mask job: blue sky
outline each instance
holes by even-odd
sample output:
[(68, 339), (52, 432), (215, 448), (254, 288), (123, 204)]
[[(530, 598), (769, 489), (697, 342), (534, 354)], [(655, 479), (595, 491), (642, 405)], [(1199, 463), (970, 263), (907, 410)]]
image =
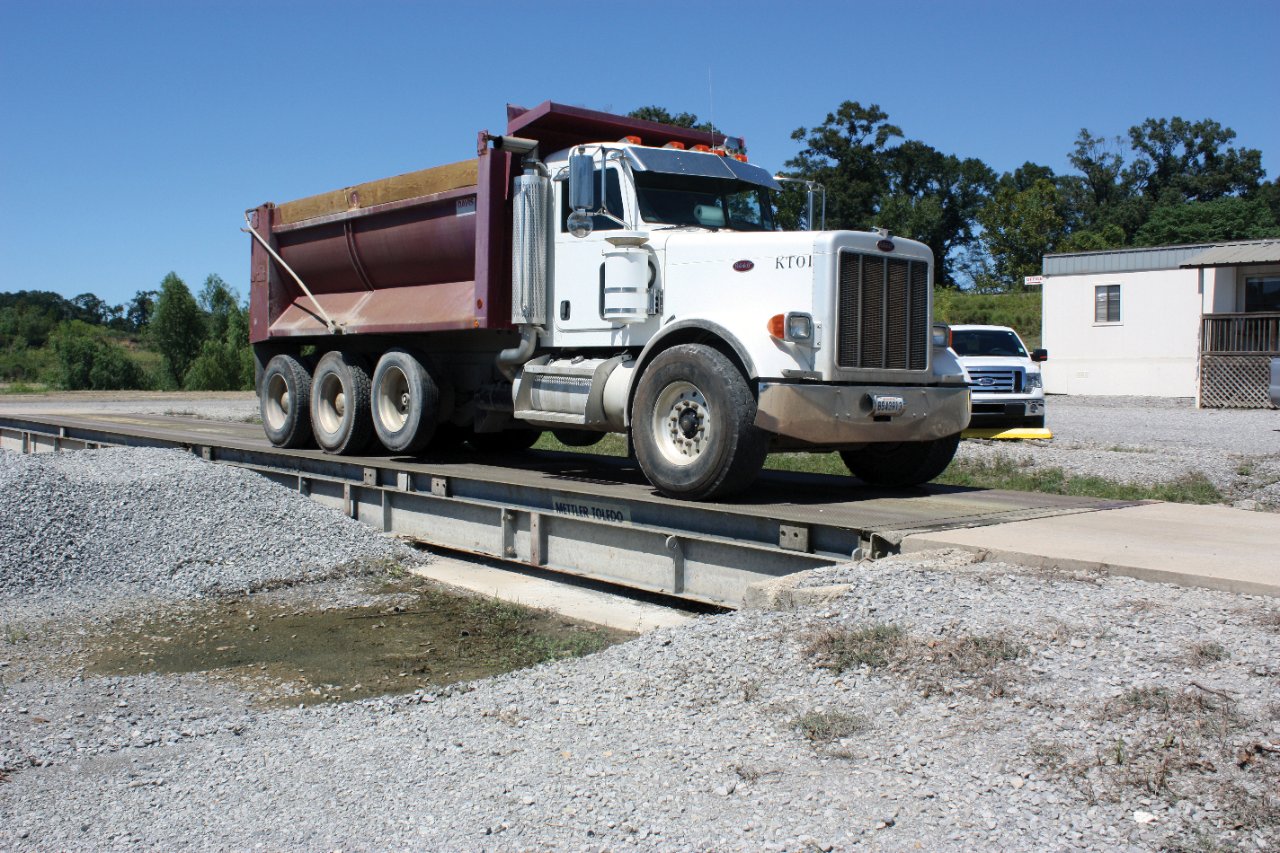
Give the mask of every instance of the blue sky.
[(649, 103), (694, 113), (747, 140), (752, 161), (776, 170), (798, 151), (792, 130), (817, 125), (845, 99), (879, 104), (909, 137), (1005, 171), (1031, 160), (1068, 172), (1067, 154), (1080, 128), (1111, 137), (1150, 117), (1212, 118), (1237, 131), (1236, 145), (1261, 149), (1269, 179), (1280, 170), (1280, 77), (1268, 52), (1280, 34), (1280, 2), (907, 2), (903, 3), (620, 2), (548, 3), (260, 2), (0, 0), (0, 188), (0, 291), (40, 288), (70, 296), (88, 291), (119, 304), (174, 270), (195, 290), (213, 272), (247, 296), (248, 238), (238, 231), (244, 209), (473, 156), (477, 130), (503, 130), (506, 102), (532, 106), (546, 99), (622, 113)]

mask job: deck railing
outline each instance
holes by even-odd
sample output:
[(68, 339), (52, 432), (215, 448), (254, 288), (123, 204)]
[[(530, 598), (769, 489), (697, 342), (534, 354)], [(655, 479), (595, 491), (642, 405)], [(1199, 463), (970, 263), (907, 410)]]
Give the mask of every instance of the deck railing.
[(1253, 354), (1280, 355), (1280, 313), (1270, 313), (1252, 312), (1202, 315), (1201, 352), (1205, 354)]

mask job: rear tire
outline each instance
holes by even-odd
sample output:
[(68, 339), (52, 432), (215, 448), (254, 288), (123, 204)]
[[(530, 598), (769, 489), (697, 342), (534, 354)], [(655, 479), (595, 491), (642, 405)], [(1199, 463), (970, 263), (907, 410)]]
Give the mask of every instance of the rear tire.
[(312, 429), (318, 445), (327, 452), (342, 455), (358, 453), (368, 446), (373, 435), (373, 426), (371, 414), (371, 382), (364, 360), (353, 354), (330, 350), (319, 360), (313, 376), (311, 398), (311, 413)]
[(438, 386), (419, 358), (404, 349), (393, 349), (384, 354), (379, 360), (372, 379), (371, 396), (371, 411), (374, 427), (380, 441), (390, 452), (411, 454), (419, 452), (431, 441), (436, 429), (436, 420), (439, 414), (440, 394)]
[(855, 451), (841, 451), (840, 455), (850, 472), (869, 485), (885, 487), (902, 487), (918, 485), (929, 481), (940, 475), (950, 463), (958, 447), (960, 437), (959, 433), (931, 441), (874, 445)]
[(274, 446), (289, 448), (300, 448), (310, 444), (312, 437), (310, 406), (311, 376), (302, 361), (292, 355), (282, 354), (273, 357), (266, 365), (258, 382), (260, 409), (265, 435)]
[(742, 373), (724, 354), (704, 344), (681, 344), (658, 354), (639, 379), (631, 417), (632, 437), (637, 460), (651, 483), (669, 497), (691, 500), (722, 498), (743, 490), (754, 480), (763, 464), (768, 448), (768, 434), (754, 426), (757, 403)]

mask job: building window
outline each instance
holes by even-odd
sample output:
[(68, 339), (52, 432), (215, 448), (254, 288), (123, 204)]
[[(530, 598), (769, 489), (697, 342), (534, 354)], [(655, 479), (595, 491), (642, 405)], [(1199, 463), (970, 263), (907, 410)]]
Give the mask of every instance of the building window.
[(1245, 312), (1280, 312), (1280, 275), (1246, 277), (1244, 290), (1245, 294), (1244, 307)]
[(1095, 287), (1095, 324), (1120, 323), (1120, 285), (1101, 285)]

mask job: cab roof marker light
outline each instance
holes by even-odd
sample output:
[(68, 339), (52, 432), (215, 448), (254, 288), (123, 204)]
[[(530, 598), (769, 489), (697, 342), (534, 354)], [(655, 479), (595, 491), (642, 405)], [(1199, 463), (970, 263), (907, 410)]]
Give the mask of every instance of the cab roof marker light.
[(686, 146), (682, 143), (677, 141), (672, 141), (667, 143), (662, 147), (672, 149), (685, 150)]
[(709, 152), (711, 151), (710, 147), (704, 144), (695, 144), (691, 150), (698, 152)]
[(638, 145), (644, 144), (639, 136), (631, 135), (627, 135), (618, 141)]

